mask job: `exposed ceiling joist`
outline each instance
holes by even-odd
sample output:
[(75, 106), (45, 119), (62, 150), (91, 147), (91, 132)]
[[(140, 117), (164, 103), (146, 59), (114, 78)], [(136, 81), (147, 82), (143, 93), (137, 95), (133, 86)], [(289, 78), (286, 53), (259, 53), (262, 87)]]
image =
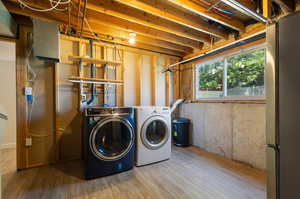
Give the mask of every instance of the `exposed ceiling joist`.
[[(180, 52), (191, 53), (193, 52), (193, 49), (189, 47), (182, 46), (169, 42), (162, 40), (160, 40), (156, 38), (152, 38), (147, 36), (142, 36), (144, 35), (137, 34), (136, 39), (137, 41), (141, 41), (143, 43), (159, 46), (164, 48), (169, 49), (175, 50)], [(90, 22), (90, 24), (93, 28), (94, 31), (101, 32), (101, 30), (106, 30), (106, 34), (110, 35), (109, 34), (110, 31), (113, 35), (111, 36), (115, 36), (129, 40), (129, 35), (132, 31), (125, 30), (121, 29), (116, 26), (112, 26), (111, 24), (107, 23), (103, 23), (99, 22), (95, 23)]]
[(195, 30), (221, 38), (226, 39), (228, 38), (228, 34), (215, 28), (209, 27), (209, 25), (203, 25), (199, 23), (194, 22), (181, 17), (179, 17), (171, 13), (167, 12), (168, 9), (164, 10), (159, 9), (150, 5), (137, 0), (114, 0), (116, 1), (127, 6), (138, 9), (151, 14), (165, 19), (179, 24)]
[(209, 11), (207, 8), (200, 5), (190, 0), (168, 0), (168, 1), (189, 11), (201, 16), (217, 22), (221, 24), (236, 30), (244, 32), (245, 28), (244, 24), (240, 21), (233, 19), (228, 19), (222, 16), (215, 13)]
[(197, 41), (208, 43), (210, 43), (211, 39), (209, 35), (205, 34), (202, 35), (198, 34), (197, 36), (189, 33), (187, 32), (183, 32), (173, 29), (160, 25), (155, 24), (144, 20), (120, 13), (113, 10), (110, 10), (98, 4), (96, 4), (88, 3), (87, 8), (88, 9), (97, 12), (115, 17), (134, 23), (145, 26), (150, 28), (169, 33), (176, 35), (180, 37), (187, 38), (192, 40)]
[[(65, 25), (67, 31), (69, 26), (76, 30), (72, 32), (80, 32), (81, 27), (83, 27), (83, 32), (86, 36), (90, 32), (95, 32), (102, 38), (112, 40), (123, 45), (129, 45), (128, 40), (129, 34), (133, 32), (137, 34), (136, 38), (137, 42), (135, 47), (143, 49), (147, 47), (153, 51), (160, 52), (167, 54), (168, 49), (172, 55), (181, 56), (197, 52), (202, 49), (203, 43), (210, 44), (206, 46), (211, 46), (212, 42), (229, 41), (233, 37), (225, 29), (223, 30), (216, 28), (217, 24), (210, 22), (212, 21), (242, 32), (246, 31), (243, 22), (249, 19), (250, 17), (238, 15), (234, 17), (228, 17), (219, 13), (209, 9), (209, 5), (203, 5), (195, 0), (157, 0), (153, 2), (149, 0), (88, 0), (85, 7), (84, 4), (87, 0), (72, 0), (71, 11), (60, 12), (55, 10), (45, 13), (41, 13), (20, 7), (18, 0), (2, 0), (8, 4), (9, 11), (23, 15), (55, 21)], [(28, 5), (35, 7), (48, 8), (49, 6), (46, 0), (25, 0)], [(83, 21), (83, 15), (90, 25), (91, 29)], [(218, 2), (231, 1), (235, 0), (221, 0)], [(282, 0), (263, 0), (266, 1), (284, 1)], [(239, 0), (238, 2), (247, 2), (247, 0)], [(216, 36), (222, 40), (214, 40)], [(87, 9), (84, 14), (84, 7)], [(82, 22), (85, 25), (81, 26)], [(105, 36), (110, 35), (110, 37)]]
[[(159, 40), (166, 43), (166, 42), (171, 43), (175, 46), (178, 46), (179, 49), (184, 49), (189, 51), (191, 49), (200, 49), (201, 43), (191, 40), (179, 37), (166, 33), (150, 29), (150, 28), (146, 27), (136, 24), (120, 19), (119, 19), (99, 13), (97, 15), (93, 15), (92, 10), (88, 20), (95, 22), (94, 23), (104, 25), (123, 30), (130, 32), (135, 32), (140, 35)], [(27, 9), (21, 9), (17, 3), (17, 0), (11, 0), (9, 1), (5, 1), (7, 5), (10, 9), (10, 11), (18, 14), (35, 17), (42, 13), (33, 12)], [(62, 23), (66, 23), (68, 22), (62, 22), (61, 18), (62, 19), (66, 19), (62, 12), (50, 12), (48, 19)], [(38, 2), (33, 5), (29, 4), (29, 5), (41, 8), (48, 7), (42, 2)], [(75, 19), (72, 18), (71, 25), (78, 26), (77, 20)], [(52, 17), (56, 15), (61, 17)], [(78, 19), (77, 14), (76, 17)]]
[[(154, 39), (139, 35), (138, 36), (137, 34), (136, 39), (139, 43), (150, 45), (167, 49), (172, 50), (178, 52), (184, 53), (185, 54), (192, 53), (192, 49), (190, 48), (184, 48), (177, 45), (175, 45), (171, 43)], [(89, 24), (93, 27), (93, 31), (96, 33), (98, 33), (112, 36), (113, 37), (120, 38), (125, 40), (128, 41), (129, 37), (129, 32), (109, 27), (108, 26), (91, 23)], [(88, 29), (88, 27), (85, 28)]]
[(254, 10), (255, 10), (257, 6), (256, 7), (256, 2), (253, 0), (239, 0), (239, 2), (251, 9)]
[(218, 42), (217, 42), (211, 47), (212, 46), (208, 46), (200, 50), (188, 55), (183, 58), (185, 59), (189, 59), (192, 57), (200, 55), (208, 51), (210, 51), (214, 49), (223, 47), (227, 45), (229, 45), (237, 41), (238, 40), (242, 40), (246, 38), (249, 38), (256, 34), (265, 32), (266, 30), (266, 24), (262, 23), (258, 23), (260, 24), (255, 24), (247, 27), (244, 33), (243, 32), (237, 40), (235, 37), (232, 37), (227, 40), (222, 40)]
[[(124, 30), (135, 32), (140, 35), (146, 36), (151, 38), (173, 43), (187, 48), (192, 48), (195, 50), (201, 49), (202, 44), (201, 42), (182, 37), (173, 34), (168, 32), (160, 31), (156, 29), (150, 28), (146, 26), (135, 23), (105, 14), (91, 10), (88, 10), (87, 14), (90, 21), (92, 20), (96, 23), (105, 23)], [(20, 9), (18, 14), (22, 15), (22, 11), (26, 12), (26, 16), (32, 16), (38, 14), (38, 13), (32, 11), (27, 9), (21, 9), (18, 4), (18, 0), (4, 0), (4, 2), (9, 3), (14, 2), (16, 7)], [(34, 3), (27, 2), (29, 6), (45, 8), (50, 7), (43, 1), (38, 1)], [(71, 22), (73, 25), (78, 26), (78, 12), (76, 12), (76, 20), (72, 19)], [(54, 12), (46, 12), (49, 13), (56, 13), (60, 16), (61, 12), (52, 11)], [(10, 6), (13, 11), (14, 6)], [(81, 1), (82, 5), (83, 7), (83, 1)], [(51, 17), (53, 16), (48, 16)]]
[[(128, 47), (132, 48), (136, 48), (142, 50), (146, 50), (151, 51), (156, 53), (160, 53), (173, 56), (179, 57), (183, 57), (185, 54), (185, 53), (172, 50), (159, 47), (146, 44), (143, 43), (138, 41), (134, 45), (128, 44), (128, 40), (120, 39), (122, 38), (115, 37), (113, 41), (109, 39), (101, 38), (102, 41), (114, 42), (113, 43)], [(96, 36), (89, 34), (91, 33), (86, 31), (83, 35), (84, 36), (90, 37), (95, 39), (99, 39), (99, 37), (94, 37)]]
[(146, 27), (139, 24), (132, 23), (122, 19), (108, 16), (97, 12), (95, 16), (93, 12), (89, 12), (88, 17), (89, 21), (90, 21), (94, 23), (105, 24), (109, 26), (117, 28), (128, 31), (134, 32), (138, 34), (156, 39), (162, 40), (183, 46), (190, 47), (196, 50), (202, 48), (200, 48), (202, 43), (192, 40), (185, 38), (179, 37), (175, 35)]
[[(36, 18), (45, 20), (57, 22), (63, 24), (68, 24), (68, 16), (66, 11), (66, 13), (58, 12), (31, 12), (33, 11), (27, 9), (23, 9), (18, 6), (18, 4), (11, 2), (6, 2), (5, 4), (8, 10), (13, 13), (22, 15)], [(189, 53), (189, 51), (185, 52), (184, 52), (180, 50), (176, 50), (169, 48), (165, 45), (164, 46), (164, 47), (159, 46), (161, 43), (149, 40), (149, 39), (142, 40), (142, 36), (137, 38), (137, 43), (134, 47), (141, 49), (153, 51), (176, 56), (181, 57)], [(113, 42), (129, 46), (128, 42), (129, 41), (118, 37), (113, 40), (106, 40)], [(111, 32), (107, 31), (99, 31), (98, 29), (103, 27), (96, 27), (94, 31), (99, 34), (105, 34), (110, 35)], [(89, 34), (89, 29), (85, 26), (83, 30), (85, 36), (88, 32)], [(72, 16), (71, 18), (75, 23), (76, 19), (76, 16)], [(40, 8), (44, 8), (46, 7), (37, 6)], [(76, 26), (76, 22), (74, 26), (74, 24), (71, 25), (74, 27)], [(91, 24), (92, 27), (95, 24)]]

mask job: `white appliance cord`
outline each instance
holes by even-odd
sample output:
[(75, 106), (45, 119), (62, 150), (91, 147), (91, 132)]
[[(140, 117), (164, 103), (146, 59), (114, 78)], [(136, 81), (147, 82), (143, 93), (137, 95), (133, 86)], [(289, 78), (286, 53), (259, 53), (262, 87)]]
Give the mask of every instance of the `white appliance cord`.
[[(23, 6), (31, 10), (39, 12), (46, 12), (51, 11), (55, 9), (60, 5), (67, 4), (71, 2), (71, 0), (64, 1), (60, 0), (57, 1), (53, 0), (49, 0), (49, 1), (51, 5), (51, 7), (46, 9), (41, 9), (35, 8), (30, 6), (24, 2), (22, 1), (24, 0), (18, 0), (19, 3)], [(54, 3), (56, 4), (53, 4)]]

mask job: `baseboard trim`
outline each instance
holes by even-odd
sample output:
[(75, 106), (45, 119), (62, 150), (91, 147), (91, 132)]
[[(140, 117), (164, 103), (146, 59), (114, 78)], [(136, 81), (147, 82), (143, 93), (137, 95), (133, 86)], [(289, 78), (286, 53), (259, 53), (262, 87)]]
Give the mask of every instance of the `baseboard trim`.
[(1, 145), (1, 149), (12, 149), (16, 148), (16, 143), (6, 143)]

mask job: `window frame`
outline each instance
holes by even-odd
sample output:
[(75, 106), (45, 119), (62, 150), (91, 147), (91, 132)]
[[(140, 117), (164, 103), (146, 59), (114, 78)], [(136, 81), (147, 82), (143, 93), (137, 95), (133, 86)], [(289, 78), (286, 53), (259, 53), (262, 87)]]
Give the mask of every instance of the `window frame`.
[[(259, 44), (254, 46), (248, 47), (243, 48), (237, 51), (220, 56), (207, 60), (195, 64), (194, 77), (195, 75), (194, 86), (194, 99), (198, 100), (199, 101), (206, 101), (210, 100), (217, 101), (222, 101), (226, 100), (231, 101), (253, 101), (264, 100), (266, 99), (266, 95), (262, 96), (227, 96), (227, 75), (228, 65), (227, 60), (232, 57), (241, 55), (253, 52), (253, 51), (260, 50), (264, 49), (266, 53), (266, 43), (262, 43), (264, 44)], [(199, 97), (199, 83), (198, 85), (199, 79), (199, 72), (198, 72), (200, 67), (206, 64), (207, 64), (211, 63), (222, 60), (223, 60), (224, 64), (223, 67), (223, 97)], [(264, 89), (266, 92), (266, 76), (265, 74), (266, 70), (264, 69)], [(265, 58), (265, 66), (266, 68), (267, 61)]]

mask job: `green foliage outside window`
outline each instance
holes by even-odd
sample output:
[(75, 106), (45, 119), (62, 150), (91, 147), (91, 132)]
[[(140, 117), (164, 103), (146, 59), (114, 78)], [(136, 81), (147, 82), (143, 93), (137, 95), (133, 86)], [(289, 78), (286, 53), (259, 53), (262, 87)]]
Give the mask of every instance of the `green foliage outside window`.
[(242, 87), (263, 86), (264, 84), (264, 77), (265, 55), (265, 50), (263, 49), (261, 50), (257, 50), (250, 53), (245, 54), (237, 56), (234, 56), (228, 59), (227, 84), (227, 88)]
[[(261, 50), (256, 50), (246, 53), (209, 62), (202, 64), (198, 67), (197, 80), (198, 78), (198, 90), (197, 97), (205, 97), (203, 98), (212, 97), (223, 97), (224, 95), (229, 96), (264, 96), (264, 74), (265, 60), (266, 54), (265, 49), (259, 49)], [(224, 65), (225, 67), (225, 61), (227, 61), (227, 74), (225, 74)], [(228, 82), (224, 89), (224, 81)], [(223, 80), (225, 76), (226, 80)]]
[(199, 68), (199, 74), (198, 72), (199, 78), (200, 90), (222, 90), (223, 88), (223, 61), (221, 60), (222, 61), (218, 61), (207, 64), (204, 65)]

